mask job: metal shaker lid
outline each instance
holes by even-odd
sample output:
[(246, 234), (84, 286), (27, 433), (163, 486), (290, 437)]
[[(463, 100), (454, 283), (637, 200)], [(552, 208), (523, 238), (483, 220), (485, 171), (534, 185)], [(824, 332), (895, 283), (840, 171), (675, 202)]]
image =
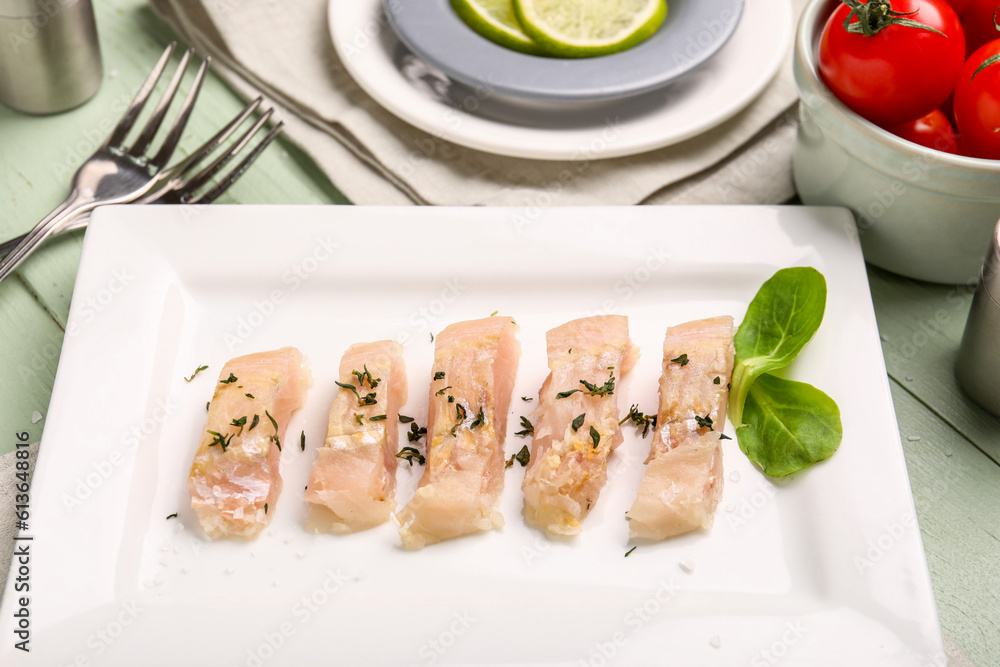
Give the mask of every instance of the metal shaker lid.
[(25, 19), (51, 17), (79, 0), (0, 0), (0, 18), (21, 18)]
[(991, 247), (984, 263), (982, 275), (982, 284), (985, 289), (996, 302), (1000, 303), (1000, 223), (998, 223), (991, 240)]

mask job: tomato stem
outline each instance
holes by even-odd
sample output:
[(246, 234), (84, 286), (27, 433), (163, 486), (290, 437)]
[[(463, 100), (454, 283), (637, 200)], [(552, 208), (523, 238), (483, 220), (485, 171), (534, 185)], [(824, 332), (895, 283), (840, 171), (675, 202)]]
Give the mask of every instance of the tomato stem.
[[(906, 27), (927, 30), (946, 37), (943, 33), (927, 25), (905, 17), (913, 15), (917, 11), (905, 13), (894, 11), (889, 0), (870, 0), (866, 3), (859, 0), (842, 0), (851, 10), (843, 24), (846, 31), (855, 34), (862, 34), (867, 37), (872, 37), (890, 25), (898, 25)], [(856, 16), (857, 22), (851, 22)]]
[(984, 69), (993, 64), (1000, 61), (1000, 54), (996, 54), (987, 59), (979, 66), (970, 79), (970, 81), (974, 80), (976, 76)]

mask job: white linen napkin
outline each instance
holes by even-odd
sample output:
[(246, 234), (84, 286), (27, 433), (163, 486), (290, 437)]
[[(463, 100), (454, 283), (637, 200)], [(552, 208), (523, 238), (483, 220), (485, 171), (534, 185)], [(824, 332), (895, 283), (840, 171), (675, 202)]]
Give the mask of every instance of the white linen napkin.
[[(304, 149), (343, 193), (356, 204), (531, 205), (542, 201), (557, 205), (665, 203), (767, 204), (784, 202), (794, 195), (790, 164), (796, 96), (789, 57), (771, 84), (747, 109), (714, 130), (679, 144), (637, 156), (593, 161), (581, 173), (573, 163), (502, 157), (452, 144), (412, 127), (383, 109), (355, 84), (336, 56), (327, 30), (327, 0), (150, 0), (155, 11), (184, 39), (203, 54), (212, 56), (216, 71), (247, 99), (263, 93), (287, 125), (285, 136)], [(807, 0), (791, 0), (797, 18)], [(567, 169), (576, 175), (566, 183), (563, 177)]]

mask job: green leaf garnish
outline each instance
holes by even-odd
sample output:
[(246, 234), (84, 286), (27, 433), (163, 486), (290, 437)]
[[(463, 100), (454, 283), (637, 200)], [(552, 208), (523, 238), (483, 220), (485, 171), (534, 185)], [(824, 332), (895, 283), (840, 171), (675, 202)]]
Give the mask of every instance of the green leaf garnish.
[[(615, 384), (615, 380), (612, 369), (609, 373), (609, 378), (604, 384), (600, 386), (582, 379), (578, 382), (586, 387), (586, 391), (579, 389), (568, 390), (556, 394), (556, 399), (566, 398), (576, 392), (583, 392), (587, 395), (594, 396), (609, 396), (614, 394)], [(613, 367), (608, 368), (613, 369)]]
[(465, 407), (461, 404), (456, 404), (456, 416), (459, 421), (464, 421), (467, 417), (467, 413)]
[(410, 430), (407, 434), (408, 440), (411, 442), (417, 442), (421, 438), (426, 435), (427, 431), (426, 427), (419, 427), (417, 423), (413, 422), (411, 425)]
[(673, 359), (670, 359), (671, 363), (677, 363), (682, 367), (688, 364), (689, 360), (687, 355), (688, 354), (684, 353)]
[(522, 395), (521, 400), (525, 402), (529, 402), (533, 401), (533, 398), (523, 396)]
[(485, 419), (483, 407), (481, 407), (474, 421), (469, 426), (470, 430), (476, 428), (477, 426), (481, 426), (485, 424)]
[(769, 372), (789, 364), (812, 337), (823, 320), (827, 291), (825, 278), (816, 269), (800, 267), (780, 270), (760, 288), (734, 338), (735, 354), (730, 410), (741, 450), (767, 474), (778, 477), (790, 474), (831, 456), (838, 448), (842, 439), (842, 426), (839, 408), (829, 396), (811, 385), (778, 378)]
[(230, 434), (228, 437), (223, 435), (218, 432), (210, 430), (206, 431), (211, 435), (213, 435), (213, 439), (208, 446), (221, 445), (222, 451), (225, 453), (229, 445), (234, 434)]
[(409, 423), (414, 421), (414, 418), (399, 414), (398, 419), (400, 423)]
[(258, 426), (259, 420), (259, 415), (255, 414), (254, 415), (251, 424), (248, 429), (248, 431), (252, 431), (254, 427)]
[(703, 417), (696, 415), (695, 420), (698, 426), (701, 428), (707, 427), (711, 430), (714, 430), (713, 425), (713, 420), (710, 415), (711, 414), (707, 414)]
[(229, 378), (220, 381), (221, 384), (230, 384), (235, 382), (239, 379), (232, 373), (230, 373)]
[(764, 374), (781, 368), (789, 364), (809, 341), (822, 322), (826, 302), (827, 290), (825, 278), (819, 271), (808, 267), (781, 269), (763, 284), (748, 307), (746, 315), (734, 338), (735, 355), (729, 411), (732, 422), (737, 427), (742, 424), (742, 410), (748, 392), (755, 379)]
[(434, 381), (438, 380), (443, 379), (446, 377), (446, 373), (442, 371), (439, 371), (434, 374), (433, 379)]
[(586, 413), (582, 413), (573, 420), (571, 424), (572, 429), (575, 433), (582, 426), (585, 420)]
[(166, 517), (166, 521), (167, 520), (179, 517), (178, 516), (178, 514), (176, 513), (172, 513)]
[(816, 462), (829, 458), (839, 447), (842, 437), (842, 425), (839, 408), (833, 399), (812, 385), (783, 379), (769, 374), (759, 376), (750, 389), (743, 414), (744, 424), (736, 429), (741, 450), (767, 474), (774, 477), (782, 477), (800, 470)]
[(530, 459), (530, 452), (525, 444), (519, 451), (508, 459), (505, 464), (505, 468), (510, 468), (515, 460), (523, 467), (527, 466)]
[(395, 457), (405, 460), (412, 466), (415, 459), (420, 465), (424, 465), (426, 461), (425, 457), (416, 448), (407, 446), (402, 448)]
[(636, 550), (637, 546), (638, 545), (634, 546), (625, 553), (624, 557), (626, 557), (627, 558), (632, 552)]
[(596, 430), (594, 426), (590, 426), (590, 435), (593, 442), (593, 447), (596, 449), (600, 443), (601, 437), (600, 433)]
[(376, 415), (371, 417), (369, 417), (369, 421), (373, 422), (386, 420), (387, 416), (384, 414), (380, 415)]
[(278, 426), (276, 420), (271, 416), (267, 410), (265, 410), (265, 414), (272, 424), (275, 432), (270, 438), (277, 446), (280, 452), (282, 448), (279, 437), (277, 434), (278, 430)]
[(195, 372), (189, 377), (184, 377), (185, 382), (190, 382), (201, 372), (209, 368), (209, 365), (204, 365), (197, 367)]
[(376, 394), (375, 391), (364, 396), (361, 396), (357, 388), (350, 384), (345, 384), (335, 380), (335, 384), (345, 389), (351, 390), (355, 395), (357, 397), (359, 406), (372, 405), (377, 404)]
[(631, 421), (638, 432), (641, 428), (641, 437), (645, 438), (651, 426), (655, 428), (657, 421), (657, 415), (646, 415), (640, 412), (637, 404), (630, 407), (628, 414), (619, 422), (619, 426), (623, 425), (626, 421)]
[[(446, 390), (451, 388), (453, 387), (449, 385), (449, 386), (444, 387), (436, 392), (435, 391), (435, 395), (439, 396), (445, 394)], [(451, 399), (451, 397), (448, 398)]]
[(306, 444), (304, 430), (300, 433), (300, 451), (304, 451), (305, 449)]
[(363, 388), (366, 381), (367, 381), (371, 389), (375, 389), (380, 382), (380, 378), (373, 378), (366, 365), (363, 365), (363, 373), (356, 370), (352, 370), (352, 375), (355, 375), (358, 379), (359, 383), (359, 387)]
[(255, 399), (255, 398), (252, 394), (248, 393), (246, 393), (245, 396), (251, 399)]
[(530, 421), (524, 416), (520, 416), (520, 423), (523, 428), (523, 430), (515, 432), (515, 436), (523, 437), (534, 433), (534, 428)]

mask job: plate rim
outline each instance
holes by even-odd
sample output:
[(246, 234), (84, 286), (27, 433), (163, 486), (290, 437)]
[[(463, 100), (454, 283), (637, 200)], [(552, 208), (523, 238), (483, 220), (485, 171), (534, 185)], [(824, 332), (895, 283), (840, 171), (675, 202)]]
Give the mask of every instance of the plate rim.
[[(720, 112), (699, 116), (699, 121), (681, 131), (664, 131), (659, 135), (647, 132), (645, 127), (633, 137), (608, 142), (605, 138), (606, 125), (598, 124), (588, 127), (586, 137), (576, 137), (549, 129), (520, 127), (470, 114), (461, 109), (433, 100), (416, 90), (393, 65), (390, 69), (394, 78), (390, 85), (375, 80), (358, 65), (351, 50), (382, 49), (377, 33), (363, 49), (340, 40), (335, 16), (343, 5), (365, 8), (365, 12), (381, 11), (381, 0), (329, 0), (327, 15), (327, 31), (340, 62), (356, 84), (382, 108), (404, 122), (435, 137), (461, 146), (508, 157), (556, 161), (584, 162), (630, 156), (677, 144), (716, 128), (746, 109), (771, 83), (791, 49), (794, 33), (793, 7), (790, 0), (772, 0), (774, 8), (781, 8), (781, 20), (777, 37), (761, 42), (774, 45), (766, 67), (761, 67), (751, 85), (731, 99), (731, 104)], [(759, 2), (745, 8), (733, 37), (738, 35)], [(364, 25), (392, 30), (372, 16)], [(735, 40), (731, 39), (713, 61), (717, 60)], [(596, 157), (592, 146), (596, 141), (601, 147)], [(365, 27), (351, 23), (355, 32)], [(509, 136), (513, 130), (515, 138), (512, 142)]]

